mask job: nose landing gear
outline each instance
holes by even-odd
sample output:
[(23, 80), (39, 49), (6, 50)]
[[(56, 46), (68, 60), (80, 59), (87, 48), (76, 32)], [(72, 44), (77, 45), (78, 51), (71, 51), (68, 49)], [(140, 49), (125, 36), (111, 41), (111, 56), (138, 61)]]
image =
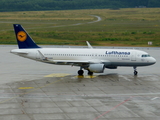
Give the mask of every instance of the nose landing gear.
[(137, 71), (137, 67), (136, 66), (132, 67), (134, 68), (134, 75), (137, 76), (138, 72)]

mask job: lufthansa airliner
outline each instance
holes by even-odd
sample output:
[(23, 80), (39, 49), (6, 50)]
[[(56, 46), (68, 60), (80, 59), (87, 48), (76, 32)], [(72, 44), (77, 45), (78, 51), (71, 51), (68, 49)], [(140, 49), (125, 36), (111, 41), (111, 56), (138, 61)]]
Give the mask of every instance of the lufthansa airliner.
[(13, 26), (14, 28), (17, 41), (19, 48), (20, 49), (15, 49), (11, 50), (11, 53), (27, 58), (38, 61), (46, 63), (60, 65), (64, 65), (79, 66), (80, 68), (78, 71), (78, 75), (83, 75), (84, 71), (82, 70), (86, 70), (88, 71), (88, 75), (93, 75), (93, 73), (103, 73), (105, 68), (112, 69), (116, 69), (120, 66), (133, 67), (134, 71), (134, 75), (138, 75), (137, 68), (138, 67), (143, 66), (147, 66), (152, 65), (156, 63), (156, 59), (152, 57), (146, 52), (138, 50), (132, 49), (93, 49), (93, 47), (87, 42), (89, 48), (42, 48), (38, 46), (20, 24), (14, 24)]

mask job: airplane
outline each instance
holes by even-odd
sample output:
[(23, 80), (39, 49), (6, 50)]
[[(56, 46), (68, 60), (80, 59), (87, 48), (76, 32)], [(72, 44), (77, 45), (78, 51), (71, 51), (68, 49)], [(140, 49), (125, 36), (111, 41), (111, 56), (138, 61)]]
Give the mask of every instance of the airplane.
[(152, 65), (156, 63), (156, 59), (152, 57), (146, 52), (140, 50), (130, 49), (96, 49), (91, 46), (87, 40), (87, 42), (88, 48), (43, 48), (38, 46), (20, 24), (13, 24), (14, 29), (19, 49), (14, 49), (10, 51), (12, 53), (18, 55), (22, 57), (28, 58), (33, 60), (51, 64), (60, 65), (64, 65), (79, 66), (80, 68), (78, 71), (78, 75), (82, 75), (84, 74), (84, 70), (88, 70), (88, 75), (93, 75), (93, 73), (103, 73), (105, 68), (112, 69), (118, 69), (116, 68), (120, 66), (129, 67), (133, 67), (135, 76), (138, 74), (137, 67), (143, 66), (147, 66)]

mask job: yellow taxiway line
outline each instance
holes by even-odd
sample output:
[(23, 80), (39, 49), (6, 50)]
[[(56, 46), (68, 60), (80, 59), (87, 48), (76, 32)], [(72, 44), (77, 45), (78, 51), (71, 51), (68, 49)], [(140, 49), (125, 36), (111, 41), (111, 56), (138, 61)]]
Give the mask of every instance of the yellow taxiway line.
[(33, 89), (35, 87), (20, 87), (17, 89)]
[(93, 78), (98, 77), (96, 76), (92, 76), (94, 75), (90, 76), (81, 76), (79, 75), (74, 77), (79, 78), (90, 78), (88, 79)]
[(52, 73), (54, 74), (50, 74), (43, 77), (64, 77), (69, 75), (71, 74), (59, 73)]
[[(70, 75), (71, 74), (59, 73), (52, 73), (54, 74), (50, 74), (43, 77), (65, 77)], [(90, 76), (86, 75), (87, 76), (81, 76), (77, 75), (79, 76), (75, 76), (75, 78), (93, 78), (98, 77), (94, 75)]]

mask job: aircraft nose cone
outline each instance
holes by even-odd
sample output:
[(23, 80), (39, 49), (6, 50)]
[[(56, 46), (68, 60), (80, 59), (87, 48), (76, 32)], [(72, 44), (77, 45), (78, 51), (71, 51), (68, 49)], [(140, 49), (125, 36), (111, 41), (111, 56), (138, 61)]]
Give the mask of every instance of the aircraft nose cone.
[(151, 61), (152, 64), (155, 64), (156, 63), (156, 59), (154, 58), (152, 58)]

